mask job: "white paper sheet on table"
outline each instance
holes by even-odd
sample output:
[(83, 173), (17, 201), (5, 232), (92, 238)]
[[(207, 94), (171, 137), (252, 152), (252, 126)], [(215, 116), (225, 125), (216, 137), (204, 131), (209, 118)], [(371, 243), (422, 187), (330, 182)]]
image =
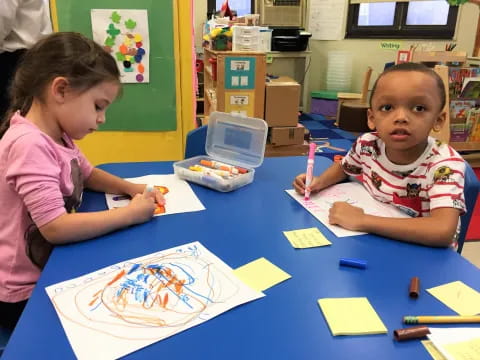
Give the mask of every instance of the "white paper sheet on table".
[[(191, 212), (205, 210), (205, 208), (186, 181), (179, 179), (175, 174), (170, 174), (166, 175), (150, 175), (134, 178), (125, 179), (134, 183), (161, 186), (168, 188), (168, 193), (164, 195), (166, 201), (165, 208), (165, 213), (154, 215), (157, 216), (187, 212)], [(111, 194), (105, 194), (108, 208), (110, 209), (114, 208), (127, 206), (130, 202), (130, 200), (121, 200), (115, 201), (114, 198), (119, 195)]]
[(480, 328), (435, 328), (429, 327), (430, 333), (428, 337), (440, 353), (448, 360), (461, 360), (480, 359)]
[(366, 234), (363, 232), (353, 231), (345, 229), (339, 226), (329, 224), (328, 219), (329, 210), (333, 203), (339, 201), (344, 201), (361, 208), (368, 214), (378, 216), (385, 217), (408, 218), (409, 216), (402, 212), (394, 206), (380, 202), (374, 199), (360, 183), (354, 182), (349, 182), (334, 185), (316, 194), (312, 195), (308, 201), (305, 201), (304, 196), (296, 193), (294, 189), (284, 190), (296, 200), (338, 237), (352, 236)]
[(241, 304), (263, 297), (263, 293), (253, 290), (234, 276), (231, 268), (197, 241), (116, 264), (77, 278), (49, 286), (46, 291), (56, 310), (69, 341), (77, 358), (82, 359), (116, 359), (132, 352), (209, 320), (226, 311)]

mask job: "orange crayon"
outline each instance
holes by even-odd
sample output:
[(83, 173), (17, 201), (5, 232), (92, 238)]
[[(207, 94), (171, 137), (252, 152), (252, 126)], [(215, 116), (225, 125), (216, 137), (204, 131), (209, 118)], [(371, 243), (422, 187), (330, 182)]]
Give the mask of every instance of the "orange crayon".
[(248, 172), (248, 170), (240, 167), (234, 166), (232, 166), (215, 161), (210, 161), (204, 159), (200, 161), (200, 164), (214, 169), (218, 169), (226, 171), (228, 171), (233, 174), (244, 174)]

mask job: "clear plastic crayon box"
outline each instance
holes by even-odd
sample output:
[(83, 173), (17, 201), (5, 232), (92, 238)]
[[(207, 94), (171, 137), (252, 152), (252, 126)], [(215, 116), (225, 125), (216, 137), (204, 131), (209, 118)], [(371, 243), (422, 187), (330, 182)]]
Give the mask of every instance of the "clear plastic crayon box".
[(255, 168), (261, 165), (263, 161), (268, 128), (267, 123), (261, 119), (219, 112), (213, 112), (209, 116), (205, 148), (207, 155), (201, 155), (173, 163), (175, 174), (182, 179), (189, 181), (223, 192), (232, 191), (252, 182), (254, 178)]

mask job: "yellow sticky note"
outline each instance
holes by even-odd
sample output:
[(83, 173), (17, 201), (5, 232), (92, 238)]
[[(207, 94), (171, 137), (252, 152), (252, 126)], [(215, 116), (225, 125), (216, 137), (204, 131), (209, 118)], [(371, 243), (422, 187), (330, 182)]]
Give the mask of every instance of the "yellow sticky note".
[(292, 277), (290, 275), (270, 262), (266, 259), (262, 257), (238, 268), (233, 271), (236, 276), (242, 281), (253, 289), (254, 289), (260, 292)]
[(430, 340), (422, 340), (421, 342), (427, 351), (434, 360), (447, 360), (440, 352)]
[(375, 334), (387, 333), (387, 329), (375, 311), (366, 297), (360, 297), (356, 298), (327, 298), (319, 299), (318, 303), (328, 324), (333, 335), (352, 335)]
[(318, 228), (312, 227), (314, 228), (300, 229), (302, 230), (285, 231), (283, 232), (293, 247), (298, 248), (306, 248), (322, 246), (331, 245), (331, 242), (327, 240)]
[(450, 356), (454, 359), (462, 359), (466, 360), (473, 359), (480, 359), (480, 338), (476, 338), (471, 340), (445, 345), (444, 347)]
[(456, 281), (432, 288), (427, 289), (428, 292), (442, 302), (460, 315), (475, 315), (480, 313), (480, 293), (460, 281)]

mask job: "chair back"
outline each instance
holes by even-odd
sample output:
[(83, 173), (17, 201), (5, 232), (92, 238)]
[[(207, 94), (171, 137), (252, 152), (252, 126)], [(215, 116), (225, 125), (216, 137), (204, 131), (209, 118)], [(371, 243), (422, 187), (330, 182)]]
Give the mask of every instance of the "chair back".
[(207, 129), (207, 124), (198, 128), (192, 130), (187, 134), (186, 141), (185, 154), (185, 158), (189, 158), (200, 155), (206, 155), (205, 147), (206, 143)]
[(467, 232), (472, 216), (478, 196), (480, 188), (480, 183), (476, 176), (476, 174), (468, 163), (466, 163), (465, 173), (464, 192), (464, 196), (466, 204), (467, 209), (467, 213), (461, 217), (461, 229), (458, 240), (458, 253), (461, 253), (463, 247)]

